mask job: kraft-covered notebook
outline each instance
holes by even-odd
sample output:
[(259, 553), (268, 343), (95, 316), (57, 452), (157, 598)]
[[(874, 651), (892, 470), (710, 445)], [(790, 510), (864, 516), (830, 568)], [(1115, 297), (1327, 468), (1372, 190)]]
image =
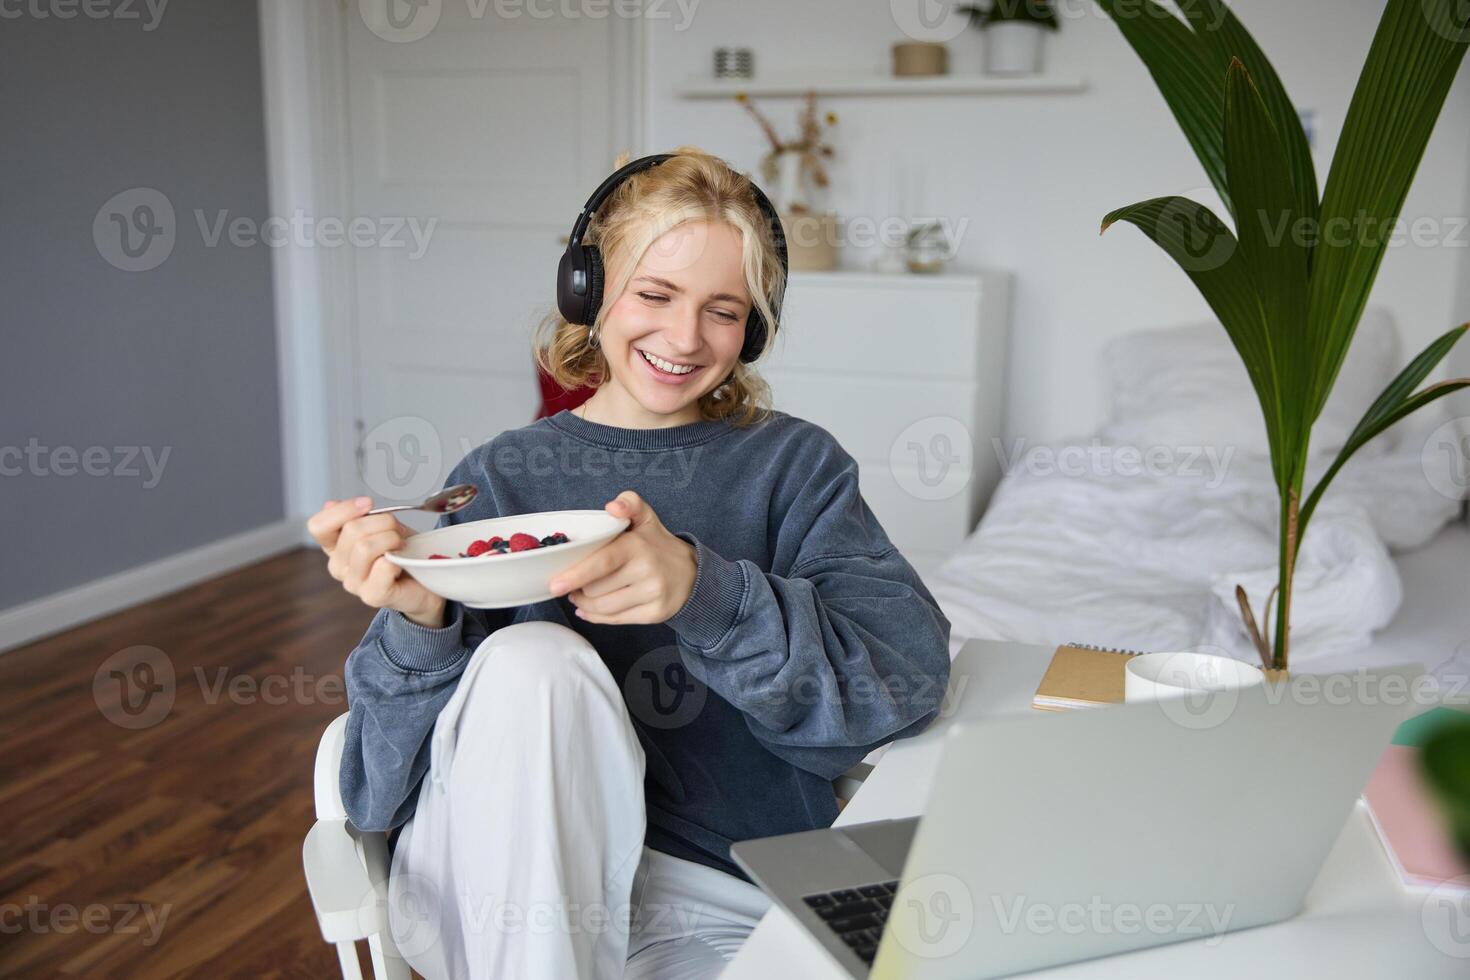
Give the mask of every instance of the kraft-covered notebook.
[(1143, 652), (1069, 643), (1058, 647), (1033, 699), (1033, 707), (1045, 710), (1060, 710), (1098, 707), (1124, 701), (1124, 666), (1128, 658)]

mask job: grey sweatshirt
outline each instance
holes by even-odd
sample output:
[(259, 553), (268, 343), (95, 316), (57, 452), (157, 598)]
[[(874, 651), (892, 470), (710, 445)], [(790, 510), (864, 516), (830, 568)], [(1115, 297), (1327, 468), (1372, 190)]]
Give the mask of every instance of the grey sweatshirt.
[(936, 717), (949, 675), (949, 623), (912, 567), (894, 547), (859, 493), (858, 465), (823, 428), (780, 412), (748, 428), (708, 420), (659, 430), (626, 429), (590, 422), (565, 411), (497, 437), (466, 455), (447, 482), (476, 484), (481, 493), (467, 509), (440, 519), (440, 525), (549, 510), (596, 509), (629, 488), (649, 503), (665, 527), (695, 548), (698, 570), (692, 595), (672, 619), (653, 625), (599, 625), (579, 620), (565, 597), (508, 610), (477, 610), (449, 601), (443, 629), (425, 629), (393, 611), (380, 610), (345, 667), (350, 713), (339, 783), (349, 818), (361, 830), (387, 830), (409, 820), (429, 761), (431, 728), (476, 648), (494, 629), (521, 621), (553, 621), (579, 632), (596, 648), (622, 691), (646, 758), (647, 846), (740, 876), (728, 853), (734, 841), (829, 826), (838, 812), (831, 781), (880, 744), (920, 732)]

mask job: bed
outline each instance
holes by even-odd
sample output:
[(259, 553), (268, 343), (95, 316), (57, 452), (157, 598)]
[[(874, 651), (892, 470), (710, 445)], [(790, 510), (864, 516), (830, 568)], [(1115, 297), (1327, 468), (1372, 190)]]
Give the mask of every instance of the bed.
[[(1259, 662), (1242, 626), (1233, 590), (1244, 585), (1259, 621), (1276, 578), (1278, 509), (1261, 416), (1237, 356), (1218, 324), (1204, 323), (1131, 334), (1107, 347), (1103, 362), (1113, 394), (1110, 420), (1088, 438), (1014, 451), (981, 524), (926, 580), (953, 624), (952, 653), (969, 637), (1053, 644), (1071, 641), (1142, 650), (1207, 650)], [(1432, 406), (1366, 446), (1340, 474), (1313, 517), (1298, 560), (1291, 649), (1292, 669), (1312, 672), (1412, 660), (1447, 678), (1470, 671), (1470, 608), (1464, 590), (1470, 579), (1470, 530), (1463, 519), (1467, 469), (1461, 431), (1443, 407)], [(1314, 434), (1309, 489), (1366, 408), (1405, 361), (1396, 327), (1383, 310), (1369, 310)]]

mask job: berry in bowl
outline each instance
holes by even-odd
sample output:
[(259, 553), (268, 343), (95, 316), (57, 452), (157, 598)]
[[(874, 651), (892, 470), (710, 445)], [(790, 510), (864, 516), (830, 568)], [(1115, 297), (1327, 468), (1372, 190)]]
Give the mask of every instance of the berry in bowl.
[(553, 597), (546, 583), (611, 541), (628, 526), (628, 519), (610, 516), (605, 510), (576, 510), (517, 515), (463, 523), (420, 533), (409, 537), (400, 551), (387, 553), (386, 558), (402, 567), (431, 592), (474, 608), (508, 608), (545, 601)]

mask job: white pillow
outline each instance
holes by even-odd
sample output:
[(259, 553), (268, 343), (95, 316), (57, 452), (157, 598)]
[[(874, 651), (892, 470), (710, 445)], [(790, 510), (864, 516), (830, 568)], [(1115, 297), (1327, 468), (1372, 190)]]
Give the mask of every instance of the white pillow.
[[(1140, 331), (1116, 339), (1105, 348), (1103, 358), (1112, 393), (1111, 421), (1104, 431), (1111, 441), (1142, 447), (1233, 447), (1237, 451), (1268, 454), (1269, 446), (1263, 415), (1243, 363), (1224, 329), (1216, 321), (1171, 328)], [(1366, 311), (1328, 401), (1314, 427), (1311, 448), (1313, 453), (1337, 453), (1366, 410), (1401, 369), (1398, 332), (1390, 315), (1378, 307)], [(1383, 451), (1395, 444), (1392, 430), (1369, 446), (1370, 451)]]

